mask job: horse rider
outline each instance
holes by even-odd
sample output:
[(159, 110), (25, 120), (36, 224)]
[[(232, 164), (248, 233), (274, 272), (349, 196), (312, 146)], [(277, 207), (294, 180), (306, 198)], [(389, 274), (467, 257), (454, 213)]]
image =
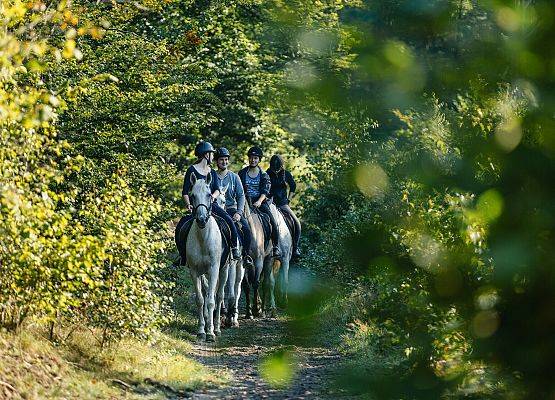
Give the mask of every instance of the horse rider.
[(252, 206), (269, 216), (272, 229), (271, 235), (273, 258), (280, 258), (281, 254), (278, 245), (278, 226), (271, 212), (268, 200), (270, 192), (271, 181), (267, 173), (262, 170), (258, 165), (264, 153), (260, 147), (255, 146), (249, 149), (247, 154), (249, 161), (249, 165), (241, 170), (238, 174), (243, 185), (244, 191)]
[[(195, 155), (197, 159), (196, 163), (190, 166), (187, 170), (185, 174), (182, 192), (183, 199), (187, 210), (191, 213), (181, 219), (176, 228), (176, 238), (183, 224), (194, 218), (192, 205), (189, 198), (189, 194), (192, 188), (191, 175), (194, 174), (196, 178), (206, 180), (208, 174), (211, 174), (210, 188), (212, 195), (212, 212), (219, 217), (223, 218), (229, 226), (231, 233), (231, 255), (234, 260), (240, 259), (241, 255), (237, 246), (238, 240), (238, 233), (231, 217), (214, 201), (219, 195), (218, 178), (215, 170), (211, 169), (211, 165), (214, 157), (215, 149), (209, 142), (201, 141), (195, 148)], [(179, 249), (181, 260), (185, 261), (185, 248)]]
[(247, 265), (253, 265), (252, 258), (247, 254), (250, 247), (252, 236), (248, 222), (244, 216), (245, 196), (242, 184), (238, 175), (228, 169), (231, 156), (227, 148), (219, 147), (215, 154), (217, 168), (218, 188), (228, 187), (225, 193), (225, 210), (234, 222), (240, 222), (243, 234), (243, 256)]
[[(296, 190), (296, 184), (291, 173), (285, 169), (283, 159), (280, 155), (274, 154), (270, 160), (270, 166), (267, 171), (271, 181), (271, 188), (269, 196), (277, 207), (284, 212), (290, 215), (295, 225), (293, 243), (293, 259), (299, 259), (301, 255), (299, 248), (299, 244), (301, 232), (301, 225), (299, 220), (288, 204), (294, 195)], [(287, 191), (289, 187), (289, 194)]]

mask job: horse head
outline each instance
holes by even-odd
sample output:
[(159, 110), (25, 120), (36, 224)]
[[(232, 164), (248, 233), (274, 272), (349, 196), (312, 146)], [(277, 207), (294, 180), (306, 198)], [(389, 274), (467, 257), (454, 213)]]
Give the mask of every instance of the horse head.
[(191, 178), (192, 187), (190, 195), (190, 200), (193, 207), (193, 214), (200, 229), (204, 229), (211, 215), (212, 203), (213, 199), (211, 193), (210, 187), (211, 179), (211, 174), (207, 174), (206, 180), (196, 178), (196, 176), (192, 173)]

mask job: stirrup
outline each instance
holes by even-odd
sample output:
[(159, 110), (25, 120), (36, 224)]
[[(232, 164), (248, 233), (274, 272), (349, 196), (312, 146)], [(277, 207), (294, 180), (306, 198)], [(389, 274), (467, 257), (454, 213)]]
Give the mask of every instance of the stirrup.
[(250, 266), (254, 266), (254, 262), (251, 256), (247, 254), (248, 255), (245, 255), (243, 259), (245, 264), (245, 265)]

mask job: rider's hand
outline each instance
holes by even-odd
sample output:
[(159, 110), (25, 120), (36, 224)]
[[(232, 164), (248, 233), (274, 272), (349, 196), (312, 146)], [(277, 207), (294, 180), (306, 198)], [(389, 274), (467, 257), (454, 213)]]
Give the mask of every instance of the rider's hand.
[(261, 206), (262, 202), (259, 200), (255, 202), (254, 201), (253, 205), (255, 208), (259, 208)]
[(238, 213), (235, 213), (232, 218), (234, 218), (232, 219), (236, 222), (240, 221), (241, 217), (242, 216)]
[(193, 208), (191, 204), (187, 204), (186, 207), (186, 209), (190, 212), (194, 211), (193, 210)]

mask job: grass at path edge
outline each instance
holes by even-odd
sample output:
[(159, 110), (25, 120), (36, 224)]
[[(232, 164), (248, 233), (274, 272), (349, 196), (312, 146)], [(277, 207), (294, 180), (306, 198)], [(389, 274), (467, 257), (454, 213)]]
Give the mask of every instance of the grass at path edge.
[(159, 399), (200, 388), (218, 386), (226, 383), (228, 377), (203, 366), (190, 358), (191, 345), (188, 341), (159, 332), (155, 333), (149, 341), (130, 338), (125, 339), (101, 351), (96, 345), (90, 332), (84, 331), (75, 332), (64, 344), (57, 344), (46, 339), (39, 330), (27, 330), (17, 334), (0, 332), (0, 399), (66, 399), (70, 398), (91, 399)]

